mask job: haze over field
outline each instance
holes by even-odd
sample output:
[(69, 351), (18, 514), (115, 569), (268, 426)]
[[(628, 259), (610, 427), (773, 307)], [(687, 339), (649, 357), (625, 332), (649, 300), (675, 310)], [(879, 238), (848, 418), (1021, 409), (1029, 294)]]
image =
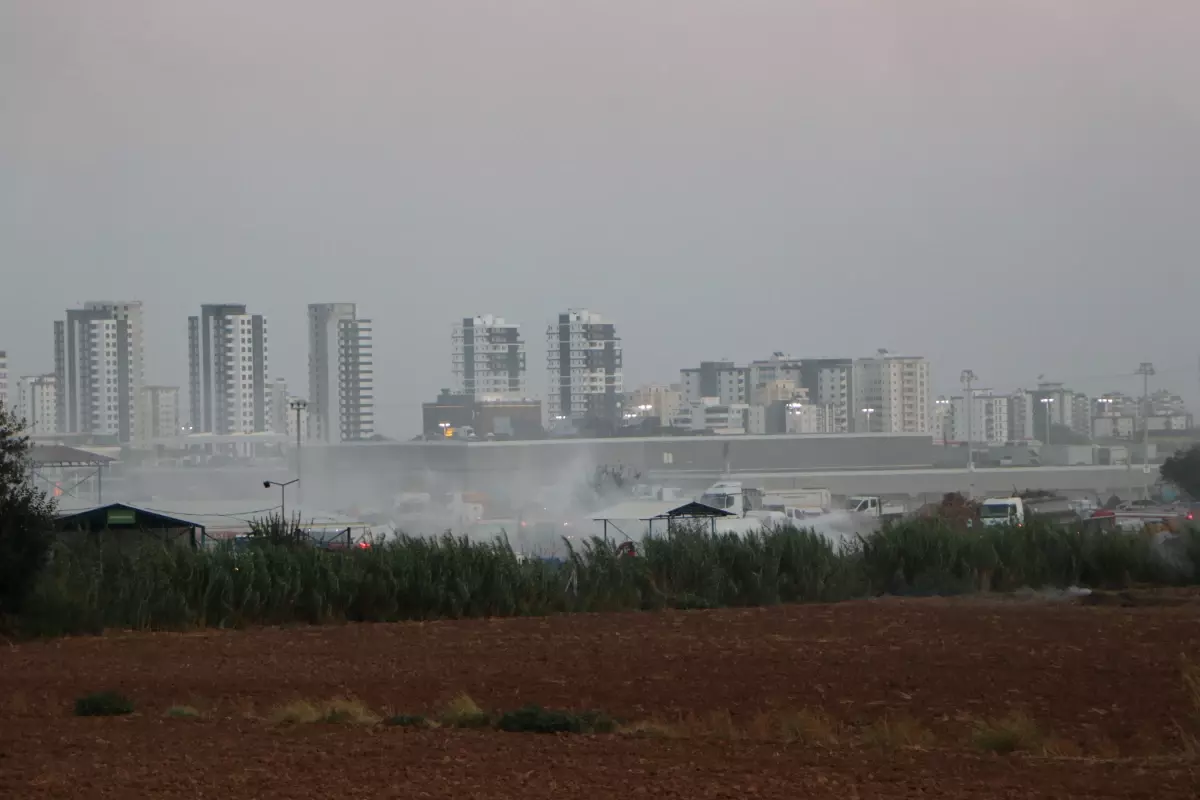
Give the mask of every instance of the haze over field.
[(587, 305), (614, 320), (625, 343), (625, 385), (670, 380), (699, 359), (761, 357), (775, 348), (799, 354), (861, 355), (882, 347), (929, 356), (940, 391), (955, 387), (960, 369), (971, 367), (989, 387), (1031, 386), (1040, 373), (1084, 391), (1137, 390), (1141, 382), (1111, 378), (1153, 359), (1162, 384), (1196, 399), (1195, 297), (1200, 285), (1200, 99), (1200, 6), (1190, 0), (1008, 0), (1002, 3), (687, 0), (475, 3), (315, 2), (9, 2), (0, 6), (0, 337), (15, 375), (52, 369), (50, 320), (85, 298), (137, 298), (146, 302), (148, 380), (187, 386), (185, 318), (202, 302), (244, 302), (271, 320), (271, 372), (301, 387), (306, 375), (305, 303), (348, 299), (375, 321), (378, 430), (389, 435), (415, 434), (420, 404), (449, 382), (450, 324), (465, 315), (490, 312), (524, 324), (532, 388), (541, 394), (544, 326), (562, 308)]

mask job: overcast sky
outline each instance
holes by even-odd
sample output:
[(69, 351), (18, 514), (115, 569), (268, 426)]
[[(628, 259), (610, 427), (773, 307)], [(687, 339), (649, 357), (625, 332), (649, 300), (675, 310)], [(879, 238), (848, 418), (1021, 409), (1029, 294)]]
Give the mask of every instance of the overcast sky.
[(308, 302), (354, 301), (375, 323), (380, 432), (406, 435), (419, 430), (419, 403), (450, 382), (450, 326), (463, 316), (490, 312), (523, 323), (534, 389), (544, 384), (545, 326), (561, 309), (584, 306), (612, 318), (624, 340), (626, 385), (677, 380), (678, 368), (711, 358), (753, 359), (781, 349), (794, 355), (866, 355), (881, 347), (930, 357), (939, 390), (955, 389), (964, 367), (998, 390), (1033, 384), (1040, 373), (1090, 391), (1139, 386), (1116, 377), (1152, 359), (1162, 384), (1197, 397), (1200, 314), (1200, 5), (1194, 0), (874, 0), (316, 1), (0, 0), (0, 341), (17, 373), (52, 370), (52, 321), (84, 299), (141, 299), (147, 304), (149, 381), (186, 384), (186, 316), (204, 302), (245, 302), (271, 324), (271, 374), (306, 386), (305, 308)]

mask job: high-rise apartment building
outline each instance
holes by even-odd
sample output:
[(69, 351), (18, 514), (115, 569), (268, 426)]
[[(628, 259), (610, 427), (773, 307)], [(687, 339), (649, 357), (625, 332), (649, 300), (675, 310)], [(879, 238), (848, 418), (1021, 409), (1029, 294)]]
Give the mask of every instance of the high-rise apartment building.
[(143, 387), (141, 409), (145, 419), (144, 436), (150, 439), (160, 439), (180, 435), (180, 389), (176, 386), (149, 385)]
[(7, 354), (5, 350), (0, 350), (0, 406), (9, 407), (9, 392), (8, 365)]
[(623, 388), (621, 343), (613, 324), (599, 315), (584, 309), (572, 309), (559, 315), (557, 321), (547, 327), (547, 412), (551, 421), (562, 419), (601, 419), (615, 422), (620, 419)]
[(854, 430), (893, 433), (931, 433), (933, 414), (932, 380), (929, 362), (925, 358), (900, 356), (881, 351), (875, 357), (855, 359), (853, 376), (854, 410), (858, 424)]
[(455, 379), (455, 392), (472, 396), (476, 401), (519, 400), (526, 398), (526, 359), (525, 344), (520, 334), (519, 325), (491, 315), (464, 318), (454, 325), (452, 333), (452, 369)]
[(745, 404), (749, 402), (751, 393), (750, 388), (749, 368), (736, 366), (733, 361), (707, 361), (694, 368), (685, 368), (680, 371), (680, 382), (684, 405), (715, 401), (719, 405)]
[[(23, 376), (18, 379), (16, 386), (15, 401), (10, 393), (10, 407), (15, 406), (17, 414), (25, 420), (25, 434), (34, 435), (57, 434), (57, 399), (56, 376), (52, 374), (34, 376)], [(4, 368), (0, 366), (0, 373)]]
[(224, 435), (270, 431), (271, 427), (267, 382), (269, 352), (267, 322), (262, 315), (248, 313), (244, 304), (202, 304), (200, 315), (188, 317), (190, 417), (192, 431)]
[(949, 430), (945, 432), (951, 442), (970, 442), (974, 444), (1003, 445), (1009, 440), (1010, 430), (1009, 412), (1010, 408), (1010, 397), (1006, 395), (996, 395), (989, 392), (975, 391), (972, 396), (957, 396), (950, 398), (949, 421)]
[(137, 432), (139, 400), (144, 379), (143, 312), (141, 301), (89, 301), (80, 309), (67, 310), (65, 319), (54, 323), (55, 376), (57, 393), (56, 424), (59, 433), (86, 433), (116, 437), (122, 443), (132, 441)]
[(306, 437), (319, 442), (332, 443), (370, 439), (375, 434), (374, 399), (373, 339), (371, 320), (358, 318), (355, 303), (309, 304), (308, 313), (309, 353), (309, 390)]

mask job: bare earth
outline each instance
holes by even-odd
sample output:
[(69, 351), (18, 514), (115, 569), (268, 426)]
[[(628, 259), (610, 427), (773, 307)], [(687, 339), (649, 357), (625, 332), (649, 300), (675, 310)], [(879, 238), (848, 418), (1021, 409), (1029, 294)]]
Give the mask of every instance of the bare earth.
[[(1193, 710), (1181, 678), (1181, 656), (1200, 664), (1200, 603), (1186, 596), (1172, 605), (1094, 605), (1036, 600), (887, 600), (764, 609), (573, 616), (172, 634), (124, 634), (0, 646), (0, 798), (86, 797), (343, 798), (374, 797), (601, 797), (652, 794), (659, 798), (754, 797), (984, 797), (1193, 798), (1200, 795), (1200, 758), (1184, 753)], [(358, 698), (379, 711), (428, 713), (461, 691), (489, 710), (532, 704), (577, 709), (600, 709), (630, 721), (729, 712), (740, 728), (769, 711), (820, 709), (855, 731), (885, 716), (912, 716), (933, 732), (937, 741), (923, 750), (883, 749), (848, 740), (832, 747), (709, 737), (663, 740), (622, 736), (566, 736), (326, 725), (275, 727), (264, 720), (275, 706), (297, 699)], [(1044, 732), (1070, 745), (1071, 755), (987, 755), (971, 746), (972, 724), (1016, 710), (1026, 710)], [(134, 700), (138, 713), (125, 718), (85, 719), (71, 716), (75, 697), (104, 688), (122, 691)], [(201, 720), (164, 719), (166, 708), (183, 704), (201, 710)]]

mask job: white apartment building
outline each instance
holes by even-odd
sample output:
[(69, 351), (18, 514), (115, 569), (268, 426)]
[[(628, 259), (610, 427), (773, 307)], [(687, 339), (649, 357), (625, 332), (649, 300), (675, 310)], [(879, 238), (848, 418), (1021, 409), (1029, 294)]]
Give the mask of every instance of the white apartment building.
[(657, 417), (663, 425), (670, 425), (680, 414), (683, 404), (683, 393), (680, 384), (652, 384), (639, 387), (627, 395), (625, 403), (626, 417)]
[[(23, 376), (18, 378), (15, 403), (10, 393), (11, 407), (15, 406), (17, 414), (25, 420), (25, 433), (31, 435), (45, 435), (58, 433), (57, 424), (57, 397), (56, 378), (53, 373), (35, 376)], [(4, 371), (0, 365), (0, 372)]]
[(300, 441), (308, 440), (308, 414), (307, 401), (289, 393), (286, 380), (278, 377), (271, 386), (270, 394), (272, 429), (275, 433), (285, 435), (289, 443), (295, 443), (297, 439), (296, 434), (298, 425), (300, 432)]
[(490, 314), (464, 318), (452, 327), (452, 370), (455, 380), (455, 392), (472, 396), (479, 402), (526, 400), (526, 352), (519, 325)]
[(309, 354), (309, 390), (306, 439), (330, 444), (370, 439), (375, 433), (374, 396), (373, 330), (371, 320), (359, 318), (355, 303), (309, 304), (308, 311)]
[(1008, 406), (1009, 432), (1009, 442), (1027, 442), (1035, 439), (1034, 422), (1034, 406), (1035, 402), (1030, 392), (1020, 389), (1009, 395)]
[(746, 434), (751, 424), (751, 407), (745, 403), (725, 404), (713, 396), (688, 404), (686, 415), (686, 427), (695, 431), (706, 431), (714, 434), (737, 435)]
[(806, 392), (806, 401), (819, 406), (832, 408), (832, 414), (826, 424), (832, 427), (832, 432), (847, 432), (854, 429), (853, 393), (854, 361), (847, 358), (795, 358), (777, 351), (770, 358), (751, 362), (748, 367), (739, 367), (731, 361), (701, 362), (700, 367), (681, 370), (680, 379), (685, 403), (696, 402), (705, 397), (716, 397), (725, 404), (745, 403), (758, 404), (765, 387), (779, 381), (789, 381)]
[(942, 444), (952, 441), (954, 436), (953, 423), (953, 412), (950, 398), (940, 396), (934, 401), (930, 430), (935, 444)]
[(572, 309), (559, 315), (557, 321), (549, 325), (547, 331), (547, 413), (551, 422), (563, 419), (602, 419), (616, 421), (620, 419), (623, 388), (621, 343), (613, 324), (599, 315), (584, 309)]
[(682, 369), (679, 374), (683, 405), (689, 405), (702, 402), (706, 398), (715, 398), (721, 403), (727, 405), (748, 403), (750, 397), (748, 368), (736, 366), (732, 361), (710, 361), (701, 363), (699, 367)]
[(210, 304), (201, 306), (201, 315), (188, 317), (189, 365), (189, 394), (192, 431), (198, 433), (230, 434), (263, 432), (271, 430), (267, 380), (269, 354), (267, 322), (262, 315), (249, 314), (243, 304)]
[(145, 437), (151, 439), (160, 439), (179, 436), (181, 432), (180, 403), (180, 389), (176, 386), (151, 385), (142, 387), (142, 398), (141, 409), (145, 419)]
[(836, 409), (832, 406), (798, 402), (794, 402), (785, 405), (784, 426), (784, 432), (788, 434), (810, 434), (839, 432), (834, 429), (836, 425)]
[(856, 430), (892, 433), (927, 433), (931, 431), (933, 416), (933, 403), (931, 370), (929, 362), (921, 357), (897, 356), (881, 350), (876, 357), (855, 359), (852, 382), (855, 400)]
[(65, 320), (55, 322), (56, 429), (63, 433), (88, 433), (115, 437), (121, 443), (133, 441), (139, 431), (138, 405), (144, 380), (144, 355), (143, 312), (141, 301), (89, 301), (80, 309), (67, 310)]
[[(949, 429), (946, 433), (952, 442), (967, 442), (1000, 446), (1009, 441), (1009, 410), (1010, 398), (1006, 395), (976, 392), (971, 396), (957, 396), (950, 398), (948, 417)], [(935, 418), (938, 413), (935, 404)]]
[(9, 407), (9, 388), (8, 367), (7, 352), (0, 349), (0, 406)]

